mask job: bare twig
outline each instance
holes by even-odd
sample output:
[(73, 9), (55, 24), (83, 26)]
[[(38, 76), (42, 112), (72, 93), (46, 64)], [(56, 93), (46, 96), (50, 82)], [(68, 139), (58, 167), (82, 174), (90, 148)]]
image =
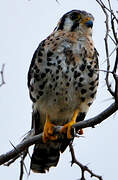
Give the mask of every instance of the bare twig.
[(19, 180), (22, 180), (23, 179), (24, 169), (24, 167), (26, 172), (28, 175), (27, 169), (25, 165), (24, 161), (27, 155), (28, 151), (27, 149), (26, 151), (24, 151), (21, 157), (20, 166), (20, 176)]
[(91, 177), (95, 177), (100, 180), (104, 180), (102, 178), (102, 176), (100, 176), (92, 172), (92, 170), (91, 170), (85, 165), (84, 165), (81, 163), (76, 159), (74, 149), (72, 144), (72, 142), (69, 146), (72, 158), (71, 165), (72, 166), (74, 164), (78, 165), (81, 169), (81, 179), (79, 180), (85, 180), (85, 172), (88, 172), (89, 173)]
[(5, 84), (4, 77), (4, 72), (5, 64), (3, 64), (0, 72), (1, 78), (1, 80), (0, 87), (4, 85)]
[[(118, 65), (118, 41), (117, 34), (117, 30), (115, 30), (115, 21), (117, 25), (118, 24), (118, 20), (116, 16), (115, 15), (115, 14), (112, 9), (111, 2), (110, 0), (107, 0), (108, 4), (108, 7), (106, 7), (106, 5), (101, 1), (103, 0), (96, 0), (97, 2), (100, 6), (104, 13), (106, 18), (105, 22), (106, 26), (106, 32), (104, 40), (105, 40), (106, 59), (107, 61), (107, 72), (105, 80), (106, 80), (106, 83), (108, 90), (114, 98), (116, 102), (117, 100), (118, 102), (118, 87), (117, 89), (118, 85), (118, 80), (116, 72)], [(112, 41), (116, 46), (112, 53), (113, 54), (115, 50), (116, 52), (116, 58), (114, 63), (114, 67), (112, 72), (114, 80), (115, 80), (115, 91), (114, 93), (111, 87), (111, 84), (109, 82), (110, 63), (110, 59), (109, 59), (111, 55), (111, 54), (109, 55), (108, 38), (111, 37), (109, 38), (113, 40)], [(110, 31), (113, 33), (113, 37), (112, 38), (109, 34), (109, 30)], [(111, 22), (111, 29), (109, 27), (109, 22)], [(109, 14), (110, 16), (111, 21), (109, 19)]]

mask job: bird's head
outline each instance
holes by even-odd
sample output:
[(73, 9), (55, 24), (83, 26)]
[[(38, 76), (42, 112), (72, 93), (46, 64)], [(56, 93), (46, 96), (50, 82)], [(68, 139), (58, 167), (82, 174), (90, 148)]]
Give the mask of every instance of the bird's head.
[(61, 30), (73, 32), (87, 33), (92, 34), (92, 30), (94, 18), (91, 14), (85, 11), (75, 10), (71, 10), (73, 11), (67, 12), (67, 13), (63, 15), (58, 24), (55, 30)]

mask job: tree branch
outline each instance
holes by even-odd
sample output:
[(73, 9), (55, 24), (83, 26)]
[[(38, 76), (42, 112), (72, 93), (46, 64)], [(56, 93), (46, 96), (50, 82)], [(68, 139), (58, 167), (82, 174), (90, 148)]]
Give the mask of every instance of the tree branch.
[[(42, 142), (42, 133), (34, 136), (28, 136), (30, 137), (26, 138), (19, 144), (13, 149), (5, 154), (2, 154), (0, 157), (0, 165), (1, 165), (15, 158), (16, 157), (18, 157), (22, 155), (22, 151), (23, 152), (31, 146), (31, 145), (36, 144)], [(73, 125), (73, 129), (74, 127), (77, 131), (78, 130), (82, 128), (93, 127), (98, 124), (99, 124), (107, 118), (118, 110), (118, 104), (114, 103), (113, 104), (108, 107), (108, 108), (98, 115), (93, 118), (89, 119), (90, 120), (81, 121)], [(56, 128), (55, 129), (55, 133), (58, 133), (59, 135), (59, 132), (62, 127), (58, 127)]]

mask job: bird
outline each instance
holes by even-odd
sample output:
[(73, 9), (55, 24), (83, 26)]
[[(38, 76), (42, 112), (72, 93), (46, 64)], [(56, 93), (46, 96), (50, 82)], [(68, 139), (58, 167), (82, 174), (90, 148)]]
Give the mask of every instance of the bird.
[[(43, 137), (40, 143), (35, 145), (31, 159), (31, 164), (30, 166), (32, 171), (38, 173), (46, 173), (53, 165), (53, 167), (57, 166), (61, 153), (63, 153), (69, 144), (73, 140), (72, 131), (72, 125), (79, 121), (83, 121), (88, 111), (96, 96), (98, 84), (99, 84), (99, 68), (98, 57), (99, 55), (94, 45), (92, 38), (92, 33), (94, 18), (92, 14), (87, 12), (83, 10), (78, 10), (74, 9), (64, 14), (60, 19), (56, 27), (50, 35), (40, 43), (34, 54), (29, 68), (28, 75), (28, 82), (29, 94), (32, 101), (32, 129), (34, 129), (34, 133), (35, 135), (43, 133)], [(65, 135), (60, 139), (58, 135), (54, 135), (54, 126), (63, 126), (59, 133)]]

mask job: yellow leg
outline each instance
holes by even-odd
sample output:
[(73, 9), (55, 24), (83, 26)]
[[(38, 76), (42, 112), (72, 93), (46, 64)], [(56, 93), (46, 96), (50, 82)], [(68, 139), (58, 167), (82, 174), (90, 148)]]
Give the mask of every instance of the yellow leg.
[(49, 119), (49, 115), (47, 113), (46, 115), (46, 120), (43, 133), (43, 142), (46, 143), (48, 139), (49, 140), (56, 140), (57, 138), (57, 136), (54, 136), (53, 133), (53, 129), (55, 125), (51, 123)]
[(66, 128), (67, 130), (67, 138), (70, 139), (71, 139), (72, 135), (71, 136), (71, 131), (72, 125), (76, 123), (76, 119), (78, 115), (79, 111), (79, 109), (77, 109), (74, 113), (72, 119), (69, 123), (65, 124), (63, 128), (61, 129), (61, 133), (65, 132), (64, 133), (66, 132)]

